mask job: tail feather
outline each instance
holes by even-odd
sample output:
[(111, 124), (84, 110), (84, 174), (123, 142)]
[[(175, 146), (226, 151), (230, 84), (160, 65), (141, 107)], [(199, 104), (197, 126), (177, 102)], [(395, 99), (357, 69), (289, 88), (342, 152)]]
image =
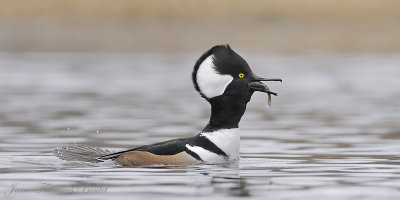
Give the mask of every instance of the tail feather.
[(101, 162), (103, 161), (96, 159), (98, 158), (107, 155), (111, 153), (109, 150), (91, 147), (86, 146), (72, 145), (68, 145), (66, 146), (58, 147), (54, 150), (53, 154), (59, 158), (63, 160), (72, 161), (81, 161), (95, 163)]

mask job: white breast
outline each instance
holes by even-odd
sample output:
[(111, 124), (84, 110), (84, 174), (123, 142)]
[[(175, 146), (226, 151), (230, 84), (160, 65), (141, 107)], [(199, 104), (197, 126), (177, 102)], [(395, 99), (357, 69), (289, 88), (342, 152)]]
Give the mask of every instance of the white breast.
[(240, 137), (238, 129), (223, 129), (216, 131), (212, 132), (200, 133), (200, 134), (208, 139), (212, 142), (224, 152), (228, 155), (228, 159), (225, 157), (212, 152), (202, 147), (198, 146), (191, 146), (187, 144), (186, 147), (190, 150), (198, 154), (201, 159), (206, 163), (210, 164), (214, 164), (223, 163), (232, 160), (237, 160), (239, 157), (240, 141)]
[(211, 164), (216, 164), (228, 162), (226, 158), (222, 156), (207, 150), (202, 147), (196, 146), (191, 146), (188, 144), (185, 146), (190, 150), (196, 153), (204, 162), (204, 163)]
[(240, 141), (240, 136), (238, 127), (233, 129), (223, 129), (216, 131), (212, 132), (200, 133), (212, 142), (228, 155), (230, 159), (235, 159), (239, 157)]

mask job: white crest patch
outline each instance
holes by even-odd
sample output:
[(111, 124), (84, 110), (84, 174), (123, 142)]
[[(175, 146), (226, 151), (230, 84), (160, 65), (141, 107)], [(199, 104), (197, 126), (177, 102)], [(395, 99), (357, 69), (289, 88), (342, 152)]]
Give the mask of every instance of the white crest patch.
[(213, 55), (211, 55), (205, 59), (200, 65), (196, 75), (197, 83), (200, 89), (201, 93), (205, 95), (208, 98), (212, 98), (223, 94), (226, 88), (233, 79), (233, 77), (229, 75), (222, 75), (218, 73), (215, 69), (215, 67), (213, 61)]
[(212, 132), (205, 132), (200, 135), (204, 136), (212, 142), (217, 146), (224, 152), (229, 156), (229, 159), (238, 159), (239, 157), (240, 141), (240, 135), (237, 127), (233, 129), (223, 129)]

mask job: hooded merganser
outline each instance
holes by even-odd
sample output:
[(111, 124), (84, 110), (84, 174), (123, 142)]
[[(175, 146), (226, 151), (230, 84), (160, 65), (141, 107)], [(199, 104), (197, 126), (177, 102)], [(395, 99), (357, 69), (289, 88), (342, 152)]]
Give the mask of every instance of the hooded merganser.
[(184, 165), (201, 163), (212, 164), (225, 163), (239, 159), (240, 136), (238, 130), (238, 124), (246, 109), (246, 104), (250, 101), (252, 94), (256, 91), (268, 93), (269, 99), (271, 94), (276, 96), (277, 94), (270, 91), (268, 87), (260, 81), (283, 81), (280, 79), (267, 79), (257, 76), (253, 73), (245, 60), (231, 49), (229, 45), (219, 45), (213, 47), (202, 55), (197, 61), (192, 74), (192, 78), (195, 89), (199, 92), (201, 96), (211, 104), (211, 114), (210, 121), (201, 132), (192, 137), (176, 139), (149, 145), (142, 146), (127, 150), (114, 153), (102, 149), (75, 145), (60, 147), (55, 150), (54, 154), (58, 157), (64, 160), (74, 160), (90, 162), (101, 162), (107, 160), (113, 160), (119, 164), (125, 166), (138, 166), (158, 164), (167, 165)]

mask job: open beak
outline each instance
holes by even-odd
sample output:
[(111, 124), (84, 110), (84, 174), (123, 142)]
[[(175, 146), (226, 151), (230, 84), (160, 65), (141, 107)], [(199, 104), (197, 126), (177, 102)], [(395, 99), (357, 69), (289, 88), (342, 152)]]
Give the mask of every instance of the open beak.
[(269, 95), (273, 94), (271, 95), (277, 96), (277, 93), (270, 91), (267, 85), (261, 82), (262, 81), (278, 81), (282, 82), (282, 80), (280, 79), (268, 79), (256, 76), (255, 76), (249, 84), (250, 89), (254, 91), (258, 91), (268, 93)]
[(268, 95), (268, 107), (272, 106), (271, 105), (271, 94), (275, 96), (279, 95), (278, 94), (274, 92), (270, 91), (267, 85), (261, 82), (262, 81), (278, 81), (282, 82), (282, 80), (280, 79), (268, 79), (260, 77), (254, 75), (254, 76), (250, 83), (249, 84), (249, 88), (254, 91), (258, 91), (267, 93)]

